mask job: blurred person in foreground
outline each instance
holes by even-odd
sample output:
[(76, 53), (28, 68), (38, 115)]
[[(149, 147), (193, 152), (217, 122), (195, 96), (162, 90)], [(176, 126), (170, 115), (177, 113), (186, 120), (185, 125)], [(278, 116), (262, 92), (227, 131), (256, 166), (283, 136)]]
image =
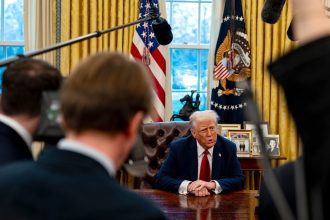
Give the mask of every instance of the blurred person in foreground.
[(44, 61), (30, 58), (22, 58), (7, 67), (4, 72), (2, 82), (2, 91), (0, 105), (0, 166), (6, 165), (13, 162), (24, 160), (32, 160), (32, 143), (33, 137), (38, 127), (40, 115), (42, 94), (45, 91), (55, 91), (59, 89), (62, 81), (62, 77), (59, 70)]
[(165, 219), (164, 214), (152, 204), (140, 196), (121, 187), (114, 178), (116, 172), (124, 162), (130, 152), (137, 135), (139, 127), (144, 117), (149, 111), (152, 99), (151, 82), (145, 70), (141, 65), (118, 53), (101, 53), (88, 58), (77, 66), (65, 83), (60, 96), (62, 122), (66, 137), (58, 143), (58, 148), (49, 149), (42, 154), (36, 162), (17, 163), (0, 169), (0, 216), (4, 219), (55, 219), (135, 219)]
[[(292, 114), (303, 144), (303, 158), (301, 167), (304, 172), (304, 177), (300, 179), (295, 179), (296, 170), (292, 164), (288, 165), (286, 169), (281, 171), (281, 167), (276, 174), (280, 176), (280, 184), (284, 190), (285, 196), (288, 200), (294, 215), (298, 219), (302, 219), (301, 213), (307, 219), (330, 219), (330, 213), (326, 208), (330, 201), (330, 164), (329, 162), (330, 150), (329, 144), (330, 140), (330, 101), (329, 97), (330, 91), (330, 21), (326, 14), (321, 0), (292, 0), (292, 7), (295, 18), (293, 25), (294, 37), (299, 40), (300, 47), (279, 58), (277, 61), (269, 65), (269, 70), (284, 90), (289, 109)], [(260, 219), (279, 219), (278, 211), (276, 209), (273, 202), (267, 194), (268, 188), (261, 188), (260, 203)], [(306, 190), (295, 191), (299, 189), (295, 184), (300, 184), (305, 181)], [(303, 195), (307, 195), (307, 204), (302, 201)], [(266, 172), (263, 178), (267, 178)]]
[(181, 194), (192, 194), (196, 196), (207, 196), (211, 193), (220, 194), (218, 193), (239, 190), (243, 189), (244, 183), (244, 176), (240, 167), (240, 164), (237, 158), (237, 154), (236, 145), (232, 142), (223, 137), (217, 135), (217, 127), (218, 115), (212, 110), (196, 111), (190, 117), (191, 135), (179, 139), (172, 142), (169, 146), (170, 149), (169, 154), (156, 176), (155, 187), (164, 190), (174, 192)]

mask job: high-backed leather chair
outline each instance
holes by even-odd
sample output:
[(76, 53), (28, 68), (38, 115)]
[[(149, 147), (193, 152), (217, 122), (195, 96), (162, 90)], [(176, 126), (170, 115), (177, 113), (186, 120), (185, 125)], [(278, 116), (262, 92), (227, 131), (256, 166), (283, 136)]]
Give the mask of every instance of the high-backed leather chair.
[(145, 178), (142, 181), (140, 187), (145, 188), (150, 188), (154, 181), (154, 177), (160, 168), (160, 167), (166, 158), (169, 151), (168, 146), (169, 143), (178, 138), (186, 136), (190, 134), (190, 126), (189, 122), (157, 122), (155, 123), (151, 123), (143, 124), (141, 130), (141, 135), (142, 141), (144, 145), (149, 164)]

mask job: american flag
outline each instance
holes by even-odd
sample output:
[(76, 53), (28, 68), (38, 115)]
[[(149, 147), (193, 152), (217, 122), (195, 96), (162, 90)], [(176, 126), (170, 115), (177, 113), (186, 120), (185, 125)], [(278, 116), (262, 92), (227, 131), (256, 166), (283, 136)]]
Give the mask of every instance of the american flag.
[[(152, 78), (154, 83), (154, 89), (153, 91), (154, 95), (153, 106), (154, 110), (151, 116), (152, 121), (164, 121), (165, 111), (165, 91), (166, 69), (166, 64), (165, 55), (167, 51), (166, 47), (160, 45), (155, 37), (151, 24), (152, 22), (150, 21), (148, 22), (141, 23), (136, 26), (136, 30), (134, 34), (131, 50), (131, 56), (135, 59), (143, 62), (144, 63)], [(152, 2), (149, 0), (140, 0), (140, 8), (139, 19), (141, 19), (148, 15)], [(158, 0), (153, 0), (155, 7), (159, 8)]]
[(228, 71), (226, 66), (220, 61), (219, 62), (216, 66), (215, 64), (214, 71), (214, 78), (218, 80), (225, 79), (230, 75), (229, 71)]

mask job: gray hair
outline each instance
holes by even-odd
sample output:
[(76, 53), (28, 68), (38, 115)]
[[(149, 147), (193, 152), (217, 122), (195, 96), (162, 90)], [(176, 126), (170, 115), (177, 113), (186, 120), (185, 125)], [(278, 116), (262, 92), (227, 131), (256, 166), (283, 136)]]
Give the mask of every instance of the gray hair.
[(193, 113), (191, 115), (189, 119), (190, 119), (190, 124), (191, 128), (195, 128), (194, 127), (197, 121), (210, 120), (210, 119), (215, 121), (214, 122), (217, 124), (219, 119), (219, 117), (217, 113), (215, 111), (211, 110), (207, 110), (203, 111), (196, 111)]

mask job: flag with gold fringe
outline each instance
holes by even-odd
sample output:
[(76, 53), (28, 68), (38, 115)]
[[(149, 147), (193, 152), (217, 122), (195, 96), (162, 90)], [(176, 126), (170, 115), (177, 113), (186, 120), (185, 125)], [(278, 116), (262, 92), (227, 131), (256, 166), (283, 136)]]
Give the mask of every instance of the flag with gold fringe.
[(216, 83), (212, 89), (211, 98), (211, 109), (216, 111), (220, 117), (219, 123), (226, 123), (241, 124), (244, 120), (244, 110), (249, 107), (242, 97), (244, 89), (239, 87), (239, 82), (246, 80), (250, 81), (251, 75), (251, 68), (250, 49), (246, 32), (245, 23), (242, 11), (242, 5), (241, 0), (226, 0), (222, 20), (215, 51), (214, 67), (213, 72), (213, 79)]

